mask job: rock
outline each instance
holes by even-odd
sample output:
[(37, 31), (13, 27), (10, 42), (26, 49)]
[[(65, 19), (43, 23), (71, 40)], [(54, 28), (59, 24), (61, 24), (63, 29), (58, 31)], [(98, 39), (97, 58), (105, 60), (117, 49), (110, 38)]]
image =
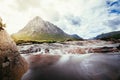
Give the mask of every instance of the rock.
[[(28, 53), (34, 53), (42, 51), (40, 50), (42, 49), (38, 46), (30, 46), (32, 47), (28, 47), (28, 48), (24, 50), (20, 50), (20, 53), (23, 54), (28, 54), (26, 53), (30, 54)], [(24, 48), (24, 47), (23, 46), (23, 48)]]
[(22, 76), (26, 71), (28, 68), (28, 66), (24, 58), (21, 57), (18, 51), (16, 44), (14, 42), (4, 29), (0, 30), (0, 80), (20, 80)]
[(119, 49), (118, 49), (114, 47), (100, 47), (96, 48), (92, 48), (88, 50), (90, 51), (87, 52), (92, 53), (102, 53), (115, 52), (119, 52)]
[(70, 54), (85, 54), (86, 53), (86, 49), (82, 48), (75, 48), (71, 49), (71, 48), (65, 51)]
[(118, 47), (117, 45), (117, 49), (120, 50), (120, 43)]
[(50, 50), (47, 48), (45, 49), (45, 53), (49, 53)]

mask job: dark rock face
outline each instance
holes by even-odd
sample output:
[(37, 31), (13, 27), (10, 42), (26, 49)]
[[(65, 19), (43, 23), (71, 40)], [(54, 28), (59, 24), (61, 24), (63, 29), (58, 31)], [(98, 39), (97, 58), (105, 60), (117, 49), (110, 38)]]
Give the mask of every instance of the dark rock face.
[(25, 60), (21, 57), (17, 49), (17, 47), (13, 40), (11, 38), (7, 33), (5, 30), (1, 30), (0, 33), (0, 80), (20, 80), (22, 75), (26, 72), (27, 68), (27, 64)]
[(22, 78), (22, 80), (120, 80), (120, 54), (86, 54), (84, 55), (61, 55), (63, 56), (57, 55), (34, 55), (29, 58), (29, 65), (30, 65), (29, 69)]

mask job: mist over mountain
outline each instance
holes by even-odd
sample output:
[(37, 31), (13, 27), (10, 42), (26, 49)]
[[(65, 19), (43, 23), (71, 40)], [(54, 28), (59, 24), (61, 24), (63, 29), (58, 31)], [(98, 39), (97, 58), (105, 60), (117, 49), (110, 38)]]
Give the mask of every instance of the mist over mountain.
[(47, 21), (45, 21), (41, 18), (38, 16), (35, 17), (35, 18), (28, 22), (28, 24), (22, 29), (18, 32), (12, 35), (13, 39), (16, 41), (22, 40), (29, 41), (34, 41), (45, 40), (49, 40), (62, 41), (66, 40), (79, 39), (77, 38), (81, 39), (83, 39), (78, 36), (77, 37), (73, 36), (70, 35), (66, 33), (55, 25)]

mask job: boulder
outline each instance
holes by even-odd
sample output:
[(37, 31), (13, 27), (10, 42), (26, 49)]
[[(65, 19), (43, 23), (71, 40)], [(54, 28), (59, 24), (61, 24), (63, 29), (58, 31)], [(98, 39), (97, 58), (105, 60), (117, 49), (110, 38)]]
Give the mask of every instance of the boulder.
[(28, 68), (28, 66), (24, 58), (21, 57), (19, 53), (16, 45), (7, 32), (3, 29), (1, 29), (0, 32), (0, 80), (20, 80), (22, 76), (26, 71)]

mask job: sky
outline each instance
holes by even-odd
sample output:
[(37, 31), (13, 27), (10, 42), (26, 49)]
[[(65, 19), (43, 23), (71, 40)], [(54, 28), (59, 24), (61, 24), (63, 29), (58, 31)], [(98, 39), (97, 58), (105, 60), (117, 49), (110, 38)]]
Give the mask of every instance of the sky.
[(88, 38), (94, 37), (98, 35), (99, 34), (105, 33), (113, 31), (117, 31), (120, 30), (120, 0), (0, 0), (0, 17), (2, 17), (4, 23), (6, 23), (6, 30), (7, 30), (9, 34), (15, 33), (19, 31), (21, 29), (32, 19), (37, 16), (40, 16), (43, 20), (48, 21), (56, 25), (67, 33), (70, 34), (78, 34), (79, 36), (87, 39)]

